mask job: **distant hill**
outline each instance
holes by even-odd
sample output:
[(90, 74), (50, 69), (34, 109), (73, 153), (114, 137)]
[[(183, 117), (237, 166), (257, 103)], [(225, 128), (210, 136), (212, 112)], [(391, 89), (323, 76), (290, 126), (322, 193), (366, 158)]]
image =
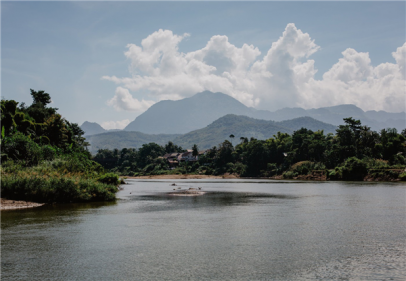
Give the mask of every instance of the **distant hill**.
[(229, 114), (242, 115), (258, 119), (279, 121), (308, 116), (320, 121), (337, 126), (343, 124), (343, 118), (351, 117), (361, 120), (363, 124), (370, 126), (374, 130), (378, 130), (389, 127), (394, 127), (402, 131), (406, 126), (406, 115), (404, 112), (400, 113), (391, 113), (383, 111), (369, 111), (365, 112), (356, 106), (350, 104), (306, 110), (302, 108), (285, 108), (273, 112), (265, 110), (258, 110), (246, 106), (230, 96), (220, 93), (214, 93), (207, 91), (196, 94), (190, 98), (174, 101), (168, 100), (159, 102), (155, 104), (129, 124), (124, 130), (129, 131), (138, 131), (150, 134), (184, 134), (191, 131), (203, 128), (207, 126), (219, 118)]
[(156, 103), (127, 126), (124, 130), (129, 131), (140, 131), (146, 133), (184, 134), (193, 130), (199, 129), (204, 127), (221, 117), (228, 114), (233, 114), (244, 115), (253, 117), (258, 110), (253, 109), (246, 106), (235, 99), (223, 93), (214, 93), (206, 91), (197, 94), (191, 97), (176, 101), (167, 100)]
[[(183, 135), (179, 136), (173, 140), (174, 143), (183, 147), (189, 148), (196, 144), (198, 145), (199, 149), (205, 149), (210, 148), (222, 142), (226, 139), (232, 141), (234, 145), (240, 142), (240, 137), (254, 138), (264, 140), (272, 137), (279, 132), (288, 133), (290, 134), (303, 127), (313, 130), (313, 131), (322, 130), (326, 133), (334, 133), (336, 128), (335, 126), (321, 122), (309, 117), (302, 117), (290, 120), (279, 122), (261, 120), (248, 117), (229, 114), (213, 122), (213, 123), (202, 129), (196, 130)], [(232, 133), (236, 137), (233, 139), (228, 138)]]
[(306, 128), (310, 130), (315, 131), (323, 130), (325, 134), (330, 133), (331, 133), (335, 134), (336, 132), (337, 126), (325, 123), (310, 117), (300, 117), (289, 120), (286, 120), (275, 123), (280, 126), (292, 129), (294, 131), (298, 130), (302, 128)]
[(204, 128), (192, 131), (183, 135), (177, 134), (159, 134), (155, 135), (138, 132), (121, 131), (117, 132), (107, 132), (95, 135), (87, 136), (86, 140), (91, 144), (90, 149), (91, 153), (96, 153), (98, 149), (131, 148), (139, 148), (143, 144), (153, 142), (163, 145), (171, 141), (177, 145), (179, 145), (186, 149), (191, 147), (196, 143), (200, 149), (206, 149), (217, 145), (227, 139), (231, 140), (229, 137), (232, 133), (235, 137), (232, 141), (234, 145), (240, 142), (240, 137), (255, 138), (264, 140), (272, 137), (279, 132), (291, 133), (303, 127), (310, 129), (314, 131), (320, 130), (324, 130), (324, 133), (334, 133), (336, 128), (335, 126), (321, 122), (309, 117), (302, 117), (280, 122), (269, 121), (251, 118), (246, 116), (241, 116), (229, 114), (220, 118)]
[(138, 132), (114, 131), (116, 132), (107, 132), (100, 134), (86, 136), (86, 140), (92, 145), (89, 148), (90, 152), (94, 154), (100, 149), (110, 149), (135, 148), (140, 148), (144, 144), (153, 142), (158, 144), (163, 145), (176, 138), (179, 135), (164, 135), (166, 134), (151, 135)]
[(85, 133), (84, 135), (91, 135), (98, 134), (108, 131), (106, 130), (98, 124), (99, 123), (85, 121), (80, 127)]

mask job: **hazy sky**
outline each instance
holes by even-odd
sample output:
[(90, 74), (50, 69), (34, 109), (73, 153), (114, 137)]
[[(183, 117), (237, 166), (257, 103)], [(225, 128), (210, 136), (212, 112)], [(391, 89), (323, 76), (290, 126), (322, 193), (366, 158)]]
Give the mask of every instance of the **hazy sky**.
[(309, 108), (353, 103), (365, 110), (381, 110), (396, 112), (405, 111), (405, 60), (406, 56), (405, 21), (406, 2), (400, 2), (8, 2), (1, 1), (1, 97), (31, 104), (30, 89), (48, 91), (60, 113), (70, 121), (81, 124), (85, 121), (97, 122), (107, 128), (121, 128), (157, 101), (165, 99), (179, 99), (191, 96), (204, 90), (219, 91), (230, 95), (247, 105), (260, 109), (274, 110), (285, 107), (300, 107)]

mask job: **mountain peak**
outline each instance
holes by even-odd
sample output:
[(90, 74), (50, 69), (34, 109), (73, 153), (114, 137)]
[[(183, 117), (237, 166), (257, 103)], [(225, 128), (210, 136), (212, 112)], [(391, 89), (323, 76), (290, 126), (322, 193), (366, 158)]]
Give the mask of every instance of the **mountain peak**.
[(129, 131), (139, 131), (144, 133), (153, 134), (161, 133), (170, 134), (183, 134), (206, 126), (217, 119), (227, 114), (252, 115), (253, 109), (247, 107), (243, 104), (230, 96), (219, 92), (214, 93), (209, 91), (203, 91), (191, 97), (175, 101), (162, 101), (155, 104), (129, 124), (124, 130)]
[(85, 133), (85, 135), (90, 135), (102, 133), (106, 131), (106, 130), (97, 123), (95, 122), (91, 122), (85, 121), (80, 127)]

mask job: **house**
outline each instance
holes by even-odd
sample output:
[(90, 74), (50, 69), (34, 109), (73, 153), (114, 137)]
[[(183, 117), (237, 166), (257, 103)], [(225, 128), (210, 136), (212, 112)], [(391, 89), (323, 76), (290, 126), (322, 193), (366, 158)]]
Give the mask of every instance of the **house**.
[(206, 154), (207, 150), (197, 152), (199, 156), (193, 156), (193, 150), (190, 149), (185, 152), (181, 153), (178, 152), (165, 154), (163, 157), (163, 158), (167, 160), (171, 168), (178, 166), (180, 162), (194, 162), (198, 161), (198, 157), (201, 155)]
[(193, 156), (193, 150), (187, 150), (187, 152), (184, 152), (181, 157), (181, 161), (192, 162), (194, 162), (198, 160), (198, 156)]
[(164, 155), (163, 158), (167, 160), (171, 168), (177, 167), (180, 161), (180, 155), (181, 157), (182, 153), (175, 152), (173, 153), (169, 153)]

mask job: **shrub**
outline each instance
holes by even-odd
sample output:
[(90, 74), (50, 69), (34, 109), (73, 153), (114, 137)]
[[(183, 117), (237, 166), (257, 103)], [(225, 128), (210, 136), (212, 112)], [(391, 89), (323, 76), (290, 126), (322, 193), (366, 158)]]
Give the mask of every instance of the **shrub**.
[(16, 174), (2, 174), (1, 183), (1, 188), (2, 196), (9, 199), (22, 200), (47, 203), (54, 202), (74, 202), (97, 201), (110, 201), (115, 199), (115, 193), (119, 190), (116, 186), (104, 183), (98, 182), (94, 179), (84, 178), (80, 176), (60, 175), (58, 173), (51, 175), (44, 175), (31, 171), (29, 172), (19, 172)]
[(49, 145), (44, 145), (42, 148), (42, 159), (45, 160), (50, 161), (54, 159), (57, 153), (55, 148)]
[(330, 173), (329, 176), (331, 179), (340, 180), (349, 180), (362, 181), (367, 174), (368, 172), (367, 165), (367, 161), (364, 161), (359, 159), (355, 157), (351, 157), (346, 160), (342, 166), (338, 167), (336, 167), (334, 173)]
[(316, 163), (309, 161), (300, 161), (302, 162), (298, 162), (293, 165), (292, 166), (290, 170), (297, 174), (298, 175), (305, 175), (309, 174), (314, 170), (325, 170), (326, 166), (322, 163)]
[(298, 174), (292, 171), (287, 171), (283, 173), (282, 176), (284, 179), (292, 179), (298, 175)]
[(28, 166), (37, 165), (41, 159), (41, 153), (42, 151), (40, 146), (28, 137), (19, 132), (18, 132), (11, 137), (5, 137), (1, 147), (2, 153), (2, 161), (8, 160), (18, 160), (23, 161)]
[(107, 173), (105, 174), (100, 176), (97, 181), (101, 182), (102, 183), (113, 185), (119, 185), (120, 183), (119, 176), (117, 174), (111, 173)]
[(406, 181), (406, 172), (402, 172), (404, 173), (399, 174), (398, 178), (402, 181)]

